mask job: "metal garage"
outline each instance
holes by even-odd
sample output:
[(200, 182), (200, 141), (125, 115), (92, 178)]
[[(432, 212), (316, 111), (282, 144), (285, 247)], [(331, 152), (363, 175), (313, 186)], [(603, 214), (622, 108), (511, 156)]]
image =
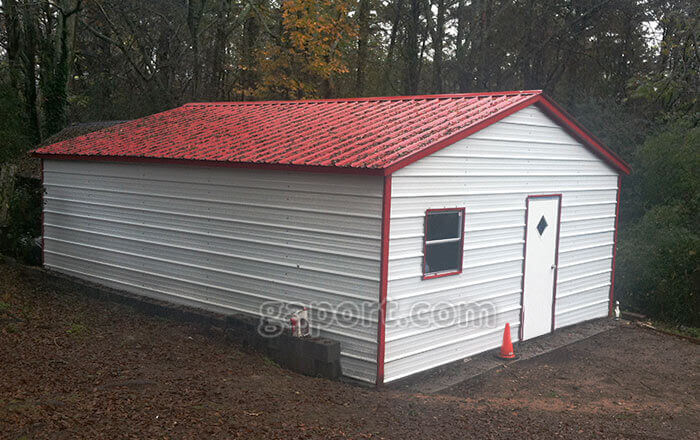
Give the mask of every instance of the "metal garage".
[(630, 171), (627, 165), (538, 90), (514, 92), (326, 100), (191, 104), (37, 149), (34, 154), (42, 159), (44, 187), (44, 265), (50, 269), (131, 292), (226, 313), (246, 313), (269, 317), (271, 303), (308, 308), (313, 328), (322, 336), (341, 341), (343, 374), (368, 382), (384, 383), (499, 346), (504, 324), (509, 321), (515, 338), (530, 339), (568, 325), (608, 315), (611, 306), (620, 175)]

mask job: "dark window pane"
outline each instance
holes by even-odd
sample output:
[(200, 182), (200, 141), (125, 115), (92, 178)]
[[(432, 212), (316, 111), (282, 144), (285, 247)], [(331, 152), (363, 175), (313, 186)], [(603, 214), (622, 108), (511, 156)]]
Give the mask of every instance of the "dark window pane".
[(428, 244), (426, 247), (425, 264), (424, 273), (431, 273), (458, 270), (459, 269), (462, 256), (461, 253), (461, 241), (454, 241), (456, 242), (451, 242), (435, 244)]
[(462, 222), (461, 217), (461, 211), (448, 211), (444, 212), (432, 212), (428, 214), (426, 218), (427, 224), (427, 229), (426, 240), (428, 241), (459, 237)]
[(542, 216), (536, 228), (537, 228), (538, 231), (541, 236), (548, 225), (546, 221), (544, 216)]

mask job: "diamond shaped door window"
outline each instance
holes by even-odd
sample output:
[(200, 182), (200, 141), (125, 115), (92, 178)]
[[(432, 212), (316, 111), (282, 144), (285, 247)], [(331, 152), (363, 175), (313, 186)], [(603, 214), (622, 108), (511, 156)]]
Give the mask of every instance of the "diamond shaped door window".
[(545, 230), (547, 228), (548, 224), (546, 221), (544, 216), (542, 216), (536, 228), (541, 236)]

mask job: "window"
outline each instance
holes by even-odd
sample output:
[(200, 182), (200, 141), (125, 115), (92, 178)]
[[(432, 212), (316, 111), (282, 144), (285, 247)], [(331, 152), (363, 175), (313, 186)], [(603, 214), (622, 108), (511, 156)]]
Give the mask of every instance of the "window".
[(452, 209), (436, 209), (427, 211), (425, 221), (423, 275), (423, 279), (449, 275), (459, 274), (462, 270), (465, 208), (454, 208)]

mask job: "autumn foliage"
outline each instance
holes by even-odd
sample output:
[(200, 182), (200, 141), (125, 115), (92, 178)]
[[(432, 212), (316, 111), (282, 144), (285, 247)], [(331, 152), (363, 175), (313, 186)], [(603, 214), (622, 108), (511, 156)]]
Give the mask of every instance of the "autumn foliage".
[(329, 97), (335, 94), (333, 78), (349, 72), (349, 66), (341, 51), (347, 43), (356, 33), (355, 26), (349, 15), (353, 2), (346, 0), (289, 0), (282, 3), (280, 42), (269, 42), (260, 53), (260, 82), (257, 89), (250, 91), (255, 95), (261, 97), (281, 97), (298, 99), (303, 98)]

